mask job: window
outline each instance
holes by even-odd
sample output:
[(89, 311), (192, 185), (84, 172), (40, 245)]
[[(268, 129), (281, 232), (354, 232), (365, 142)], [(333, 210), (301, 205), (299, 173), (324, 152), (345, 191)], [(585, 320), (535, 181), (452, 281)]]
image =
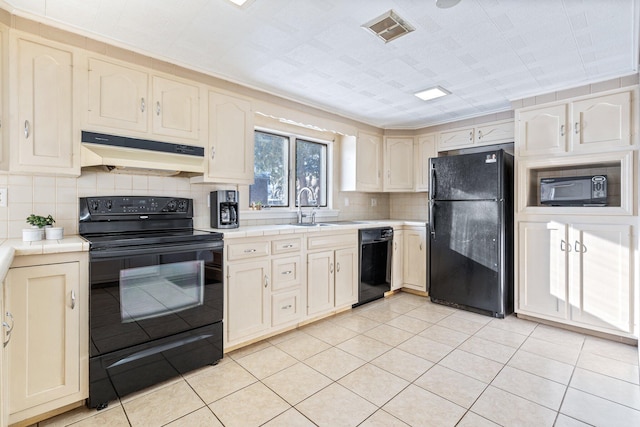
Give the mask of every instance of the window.
[[(327, 207), (328, 169), (328, 144), (264, 131), (255, 131), (255, 153), (254, 171), (255, 177), (254, 184), (249, 187), (249, 204), (260, 202), (263, 206), (278, 207), (316, 206)], [(288, 202), (293, 199), (293, 203)]]

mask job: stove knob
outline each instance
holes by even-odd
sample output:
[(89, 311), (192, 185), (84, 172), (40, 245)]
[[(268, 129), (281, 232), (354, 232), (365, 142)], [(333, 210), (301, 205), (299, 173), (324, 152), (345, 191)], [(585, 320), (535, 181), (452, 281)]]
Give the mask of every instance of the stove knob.
[(111, 200), (106, 200), (105, 205), (106, 203), (106, 208), (110, 210), (112, 209), (113, 203)]
[(172, 200), (168, 202), (167, 206), (167, 210), (170, 211), (175, 211), (177, 206), (177, 205), (175, 200)]
[(99, 208), (99, 202), (97, 200), (94, 200), (90, 201), (90, 210), (95, 211), (97, 211)]
[(179, 200), (178, 203), (178, 210), (182, 212), (185, 212), (187, 209), (187, 204), (186, 200)]

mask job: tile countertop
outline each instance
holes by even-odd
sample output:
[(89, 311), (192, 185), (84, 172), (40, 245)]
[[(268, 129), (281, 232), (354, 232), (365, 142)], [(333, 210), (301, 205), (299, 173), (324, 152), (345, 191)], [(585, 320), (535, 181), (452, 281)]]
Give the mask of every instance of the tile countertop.
[(79, 236), (67, 236), (60, 240), (43, 240), (31, 242), (25, 242), (20, 239), (8, 239), (3, 241), (0, 245), (0, 279), (4, 280), (9, 268), (13, 261), (14, 256), (52, 254), (56, 253), (89, 251), (89, 244), (86, 240)]
[[(396, 220), (391, 220), (342, 221), (332, 222), (330, 226), (319, 226), (315, 227), (303, 226), (298, 226), (293, 224), (271, 225), (243, 226), (233, 229), (207, 229), (214, 231), (223, 233), (225, 239), (250, 237), (270, 236), (275, 235), (298, 233), (335, 232), (339, 229), (357, 229), (387, 226), (397, 227), (404, 226), (409, 226), (426, 227), (426, 222), (413, 220), (409, 221), (405, 220)], [(324, 223), (322, 220), (318, 223)]]

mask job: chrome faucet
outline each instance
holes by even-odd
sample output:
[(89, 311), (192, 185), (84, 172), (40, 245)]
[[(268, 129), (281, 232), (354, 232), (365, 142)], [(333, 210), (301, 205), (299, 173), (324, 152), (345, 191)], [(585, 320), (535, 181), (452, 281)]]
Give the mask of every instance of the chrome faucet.
[[(305, 191), (309, 192), (308, 193), (308, 200), (316, 203), (316, 208), (318, 202), (315, 197), (314, 193), (312, 189), (308, 187), (302, 187), (298, 192), (296, 198), (297, 206), (298, 204), (297, 217), (298, 223), (302, 223), (302, 220), (306, 215), (302, 213), (300, 199), (301, 194)], [(312, 213), (312, 223), (316, 222), (315, 221), (315, 212)]]

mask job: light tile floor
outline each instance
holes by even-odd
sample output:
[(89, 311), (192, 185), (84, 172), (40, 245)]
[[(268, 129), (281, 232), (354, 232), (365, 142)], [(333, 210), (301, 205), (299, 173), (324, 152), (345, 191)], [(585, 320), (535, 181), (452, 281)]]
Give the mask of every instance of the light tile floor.
[(98, 411), (81, 408), (42, 422), (39, 426), (288, 426), (522, 426), (640, 426), (640, 379), (637, 348), (516, 318), (495, 319), (430, 303), (428, 299), (405, 293), (401, 293), (227, 354), (218, 365), (207, 367), (111, 403), (107, 409)]

